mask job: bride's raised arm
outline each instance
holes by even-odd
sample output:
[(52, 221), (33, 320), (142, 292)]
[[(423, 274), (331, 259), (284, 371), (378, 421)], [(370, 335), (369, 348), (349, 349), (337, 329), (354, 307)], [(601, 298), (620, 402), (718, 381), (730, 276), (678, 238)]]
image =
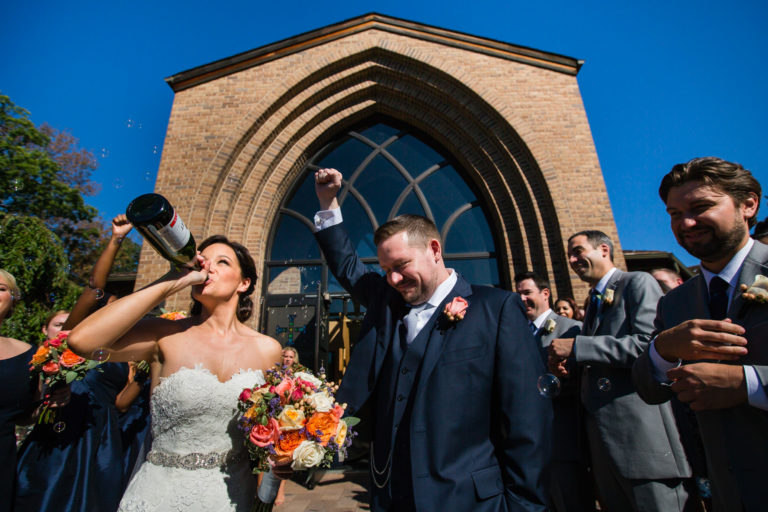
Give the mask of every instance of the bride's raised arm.
[(93, 313), (72, 330), (67, 341), (69, 347), (76, 353), (89, 359), (94, 351), (100, 349), (109, 349), (110, 361), (153, 360), (158, 340), (179, 330), (183, 323), (159, 318), (144, 318), (151, 310), (169, 296), (192, 285), (200, 284), (206, 281), (210, 262), (197, 255), (202, 270), (190, 270), (172, 271), (145, 287), (112, 303)]

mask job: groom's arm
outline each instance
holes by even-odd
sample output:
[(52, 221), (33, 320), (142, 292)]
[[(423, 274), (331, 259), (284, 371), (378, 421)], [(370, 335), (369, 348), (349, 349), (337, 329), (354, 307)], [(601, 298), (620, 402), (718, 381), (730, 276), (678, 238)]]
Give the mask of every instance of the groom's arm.
[(537, 378), (546, 371), (538, 352), (537, 342), (531, 334), (520, 298), (517, 294), (509, 294), (504, 302), (500, 315), (497, 334), (494, 379), (498, 397), (494, 402), (499, 405), (499, 420), (493, 423), (499, 427), (496, 443), (510, 510), (545, 510), (547, 501), (547, 476), (551, 455), (551, 432), (553, 420), (551, 400), (542, 397), (537, 391)]

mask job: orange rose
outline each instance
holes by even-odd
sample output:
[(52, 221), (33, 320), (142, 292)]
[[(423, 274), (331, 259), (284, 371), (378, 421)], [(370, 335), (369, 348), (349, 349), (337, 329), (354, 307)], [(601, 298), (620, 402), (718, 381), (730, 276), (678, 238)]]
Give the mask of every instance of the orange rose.
[(275, 451), (278, 456), (286, 456), (291, 455), (296, 448), (304, 441), (308, 438), (298, 430), (292, 430), (290, 431), (284, 431), (280, 433), (280, 438), (275, 445)]
[(305, 426), (307, 430), (311, 435), (320, 437), (320, 444), (325, 447), (330, 439), (330, 438), (336, 434), (339, 420), (333, 412), (318, 412), (313, 414)]
[(68, 349), (61, 354), (59, 361), (61, 365), (67, 368), (71, 368), (78, 364), (85, 362), (85, 358), (79, 356), (70, 350)]
[(33, 356), (31, 363), (35, 365), (41, 364), (47, 360), (50, 349), (48, 346), (41, 345)]

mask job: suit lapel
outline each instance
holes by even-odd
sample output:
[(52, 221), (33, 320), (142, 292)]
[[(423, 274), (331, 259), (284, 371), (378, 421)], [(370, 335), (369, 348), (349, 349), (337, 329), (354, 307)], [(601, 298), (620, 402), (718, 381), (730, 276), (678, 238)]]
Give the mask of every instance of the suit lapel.
[(601, 301), (591, 326), (585, 334), (589, 336), (593, 336), (596, 333), (603, 318), (606, 307), (613, 307), (607, 305), (604, 298), (609, 290), (613, 290), (614, 292), (613, 303), (618, 300), (617, 294), (615, 292), (618, 285), (623, 274), (621, 270), (617, 269), (611, 276), (602, 295), (603, 299)]
[[(471, 285), (460, 275), (458, 275), (458, 280), (455, 286), (442, 302), (436, 309), (429, 321), (424, 330), (429, 329), (428, 333), (423, 333), (429, 336), (427, 348), (423, 360), (420, 381), (426, 381), (434, 368), (436, 363), (442, 354), (443, 348), (451, 335), (455, 329), (454, 327), (443, 328), (443, 310), (446, 304), (450, 302), (456, 297), (460, 296), (466, 299), (469, 305), (466, 313), (470, 316), (472, 307), (472, 299), (471, 301), (472, 290)], [(441, 330), (436, 328), (441, 326)]]
[(768, 269), (766, 264), (768, 261), (768, 246), (764, 245), (759, 242), (755, 243), (744, 261), (736, 289), (733, 293), (732, 300), (728, 310), (728, 317), (735, 321), (740, 318), (744, 317), (750, 303), (745, 302), (742, 296), (741, 285), (746, 285), (748, 288), (754, 281), (755, 277), (759, 274), (767, 275)]
[(390, 343), (400, 343), (399, 331), (401, 326), (408, 311), (406, 304), (400, 295), (395, 292), (390, 300), (390, 305), (389, 312), (390, 316), (387, 320), (387, 325), (390, 330), (380, 330), (377, 335), (374, 362), (374, 366), (371, 370), (369, 377), (370, 382), (374, 384), (378, 380), (382, 366), (388, 352)]

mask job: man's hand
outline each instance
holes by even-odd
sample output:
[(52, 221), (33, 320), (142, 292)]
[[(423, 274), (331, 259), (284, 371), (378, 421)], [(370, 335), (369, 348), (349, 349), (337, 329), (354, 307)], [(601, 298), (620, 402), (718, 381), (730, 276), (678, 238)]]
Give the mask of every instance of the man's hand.
[(681, 401), (689, 403), (692, 410), (705, 410), (726, 408), (735, 406), (747, 401), (747, 389), (743, 366), (712, 363), (694, 363), (672, 369), (667, 372), (669, 379), (674, 381), (670, 386)]
[(326, 210), (335, 209), (339, 207), (336, 196), (342, 184), (342, 174), (338, 171), (334, 169), (321, 169), (315, 172), (315, 188), (321, 210)]
[(575, 339), (573, 338), (559, 338), (552, 341), (548, 348), (548, 365), (550, 372), (561, 378), (568, 376), (567, 361), (570, 356), (571, 356)]
[(745, 346), (748, 342), (742, 335), (746, 332), (742, 326), (732, 323), (730, 319), (723, 320), (693, 319), (682, 323), (672, 328), (659, 333), (654, 342), (655, 347), (661, 357), (668, 361), (713, 359), (718, 360), (737, 360), (748, 352)]
[(112, 238), (120, 243), (131, 230), (133, 226), (128, 220), (125, 214), (120, 214), (112, 219)]

